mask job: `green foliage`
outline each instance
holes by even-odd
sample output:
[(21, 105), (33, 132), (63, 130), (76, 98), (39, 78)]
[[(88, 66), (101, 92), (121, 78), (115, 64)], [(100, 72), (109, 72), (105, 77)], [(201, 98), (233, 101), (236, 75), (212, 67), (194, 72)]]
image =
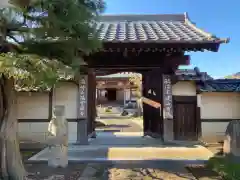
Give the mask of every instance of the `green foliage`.
[(223, 78), (227, 79), (240, 79), (240, 76), (238, 75), (229, 75)]
[(135, 95), (137, 98), (141, 98), (142, 90), (142, 78), (141, 74), (135, 73), (129, 78), (130, 83), (136, 87), (136, 90)]
[(232, 162), (227, 158), (223, 157), (214, 157), (209, 160), (207, 166), (213, 170), (220, 173), (224, 178), (224, 179), (229, 180), (240, 180), (240, 163), (236, 163)]
[(56, 60), (52, 60), (44, 59), (36, 55), (32, 55), (12, 53), (2, 53), (0, 56), (0, 74), (3, 74), (8, 77), (13, 77), (16, 81), (16, 85), (17, 89), (21, 89), (27, 87), (30, 89), (35, 89), (36, 87), (39, 89), (45, 89), (61, 79), (68, 79), (73, 78), (74, 74), (73, 69)]
[[(14, 6), (0, 9), (0, 52), (3, 52), (0, 57), (1, 64), (0, 67), (0, 72), (13, 77), (24, 82), (28, 82), (44, 84), (44, 81), (49, 82), (57, 79), (59, 74), (59, 69), (62, 73), (66, 68), (63, 64), (73, 69), (73, 72), (78, 71), (83, 61), (83, 56), (101, 48), (101, 43), (97, 38), (97, 33), (94, 25), (100, 14), (104, 9), (104, 3), (100, 0), (23, 0), (12, 0)], [(6, 52), (11, 52), (13, 53), (6, 54)], [(60, 61), (59, 64), (55, 62)]]

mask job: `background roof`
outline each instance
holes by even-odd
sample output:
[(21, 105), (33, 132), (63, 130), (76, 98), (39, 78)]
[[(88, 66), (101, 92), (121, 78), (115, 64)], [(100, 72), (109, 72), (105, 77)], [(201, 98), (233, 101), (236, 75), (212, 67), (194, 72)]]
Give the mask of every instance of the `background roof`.
[(203, 92), (240, 92), (240, 79), (217, 79), (215, 80), (209, 80), (204, 82), (203, 84), (199, 85), (199, 90)]

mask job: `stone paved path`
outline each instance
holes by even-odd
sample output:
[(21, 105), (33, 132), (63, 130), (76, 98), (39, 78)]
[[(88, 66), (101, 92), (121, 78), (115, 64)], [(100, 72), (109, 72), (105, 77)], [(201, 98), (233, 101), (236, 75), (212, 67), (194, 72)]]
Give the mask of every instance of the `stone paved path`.
[(131, 118), (122, 117), (117, 116), (119, 117), (107, 118), (102, 118), (97, 121), (99, 121), (105, 124), (105, 126), (100, 128), (95, 129), (98, 131), (104, 130), (118, 132), (142, 132), (143, 130), (143, 123), (140, 119), (138, 123), (137, 120), (131, 120)]
[(87, 166), (79, 180), (115, 180), (175, 180), (173, 179), (180, 180), (195, 180), (195, 179), (192, 175), (187, 172), (183, 163), (176, 162), (172, 162), (168, 163), (159, 161), (158, 162), (154, 161), (156, 162), (135, 162), (115, 163), (111, 163), (113, 164), (107, 163), (91, 163)]
[(97, 121), (99, 121), (105, 124), (106, 126), (95, 129), (98, 131), (104, 131), (123, 132), (142, 132), (143, 130), (143, 121), (141, 120), (137, 121), (134, 117), (134, 120), (130, 117), (121, 116), (122, 110), (122, 109), (120, 106), (116, 105), (110, 105), (112, 108), (111, 112), (106, 113), (105, 110), (105, 108), (109, 105), (106, 105), (99, 108), (98, 107), (99, 116), (97, 119)]

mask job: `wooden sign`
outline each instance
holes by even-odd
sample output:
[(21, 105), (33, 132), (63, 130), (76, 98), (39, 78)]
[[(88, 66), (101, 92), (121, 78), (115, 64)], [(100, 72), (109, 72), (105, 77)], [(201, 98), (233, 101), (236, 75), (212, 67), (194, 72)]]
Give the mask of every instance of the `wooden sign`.
[(88, 76), (86, 75), (81, 75), (79, 81), (79, 118), (87, 118), (87, 90), (88, 84), (87, 79), (88, 81)]
[(169, 75), (162, 75), (163, 79), (163, 113), (164, 119), (173, 119), (173, 113), (172, 96), (172, 89), (171, 76)]
[(155, 108), (160, 108), (161, 106), (161, 104), (157, 102), (152, 100), (145, 97), (142, 97), (142, 102), (151, 106)]

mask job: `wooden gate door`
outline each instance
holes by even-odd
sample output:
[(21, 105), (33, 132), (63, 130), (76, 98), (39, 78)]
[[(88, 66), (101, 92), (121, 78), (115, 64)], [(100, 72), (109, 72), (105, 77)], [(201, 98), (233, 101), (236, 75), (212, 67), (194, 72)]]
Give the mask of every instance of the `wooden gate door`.
[(193, 140), (191, 141), (197, 140), (198, 136), (196, 135), (198, 134), (197, 127), (197, 116), (196, 111), (197, 111), (195, 98), (193, 97), (189, 97), (189, 99), (187, 99), (188, 97), (187, 96), (185, 102), (183, 97), (182, 99), (184, 100), (180, 101), (174, 100), (174, 136), (175, 140)]
[[(150, 130), (150, 124), (149, 109), (150, 107), (146, 104), (142, 102), (143, 104), (142, 103), (143, 109), (143, 127), (144, 135), (148, 135), (148, 133)], [(148, 78), (146, 72), (144, 73), (142, 73), (142, 93), (143, 97), (147, 97), (148, 83)]]
[[(160, 108), (156, 108), (151, 106), (147, 104), (143, 104), (143, 108), (144, 112), (143, 111), (144, 121), (144, 132), (153, 137), (162, 137), (163, 133), (163, 122), (162, 117), (160, 113)], [(143, 96), (153, 101), (161, 103), (162, 94), (161, 93), (161, 77), (160, 73), (150, 72), (148, 72), (144, 74), (143, 83)]]

